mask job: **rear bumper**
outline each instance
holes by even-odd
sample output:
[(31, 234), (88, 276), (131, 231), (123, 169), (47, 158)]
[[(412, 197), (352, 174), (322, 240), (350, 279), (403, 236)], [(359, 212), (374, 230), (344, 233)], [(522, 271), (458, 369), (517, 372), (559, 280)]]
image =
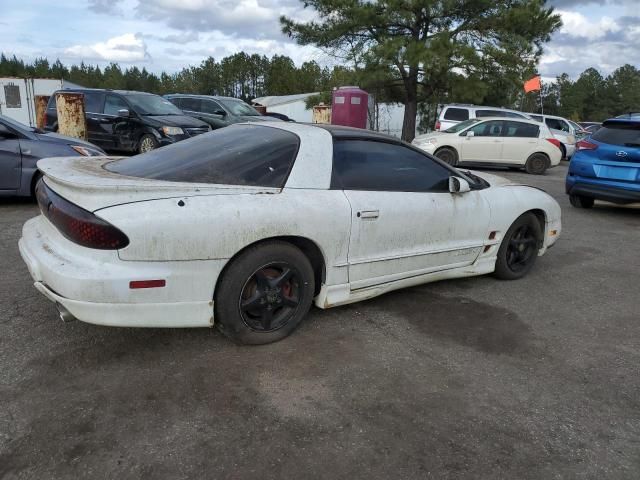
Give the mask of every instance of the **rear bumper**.
[(579, 181), (567, 181), (566, 188), (566, 193), (572, 195), (579, 195), (613, 203), (624, 204), (640, 202), (640, 189), (636, 190), (627, 189), (615, 186), (587, 183)]
[[(43, 216), (29, 220), (23, 227), (23, 235), (19, 242), (19, 249), (38, 290), (48, 299), (67, 310), (72, 316), (82, 321), (100, 325), (134, 327), (204, 327), (213, 325), (213, 289), (223, 262), (215, 261), (185, 262), (137, 262), (120, 260), (116, 251), (96, 251), (75, 245), (60, 236)], [(131, 289), (129, 285), (130, 280), (166, 279), (166, 286), (162, 288)]]

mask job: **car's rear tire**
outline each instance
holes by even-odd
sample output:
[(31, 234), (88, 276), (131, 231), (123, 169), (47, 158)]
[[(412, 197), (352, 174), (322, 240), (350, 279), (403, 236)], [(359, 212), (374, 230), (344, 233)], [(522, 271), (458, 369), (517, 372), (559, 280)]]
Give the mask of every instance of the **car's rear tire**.
[(245, 344), (266, 344), (285, 338), (297, 328), (309, 310), (314, 296), (314, 272), (310, 262), (304, 253), (296, 247), (288, 243), (280, 241), (268, 241), (249, 248), (243, 252), (225, 269), (217, 287), (215, 297), (215, 320), (220, 331), (235, 342)]
[(571, 194), (569, 197), (572, 206), (578, 208), (593, 208), (595, 200), (593, 198), (580, 195)]
[(159, 145), (159, 143), (153, 135), (149, 134), (144, 134), (140, 139), (138, 146), (138, 153), (145, 153), (152, 150), (156, 149)]
[(562, 143), (560, 143), (561, 156), (561, 160), (568, 160), (567, 155), (566, 148), (564, 144)]
[(436, 151), (434, 155), (439, 159), (448, 164), (452, 166), (458, 166), (458, 156), (457, 152), (453, 149), (448, 147), (443, 147)]
[(530, 174), (535, 174), (540, 175), (544, 174), (547, 169), (549, 165), (549, 160), (547, 156), (541, 153), (533, 153), (527, 160), (525, 164), (525, 170)]
[(505, 280), (513, 280), (521, 278), (529, 272), (535, 263), (542, 240), (542, 230), (539, 222), (536, 216), (531, 213), (525, 213), (516, 219), (506, 233), (498, 250), (496, 264), (494, 274), (497, 278)]

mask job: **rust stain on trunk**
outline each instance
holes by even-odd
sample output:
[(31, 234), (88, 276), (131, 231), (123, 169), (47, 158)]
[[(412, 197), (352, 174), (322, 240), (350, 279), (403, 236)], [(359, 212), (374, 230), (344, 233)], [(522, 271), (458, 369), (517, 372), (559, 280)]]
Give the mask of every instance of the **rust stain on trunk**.
[(48, 102), (50, 97), (45, 95), (36, 95), (35, 100), (36, 124), (37, 128), (44, 129), (46, 125), (46, 111)]
[(61, 92), (56, 95), (56, 99), (58, 122), (58, 133), (69, 136), (85, 140), (87, 139), (87, 133), (84, 104), (84, 97), (82, 94)]

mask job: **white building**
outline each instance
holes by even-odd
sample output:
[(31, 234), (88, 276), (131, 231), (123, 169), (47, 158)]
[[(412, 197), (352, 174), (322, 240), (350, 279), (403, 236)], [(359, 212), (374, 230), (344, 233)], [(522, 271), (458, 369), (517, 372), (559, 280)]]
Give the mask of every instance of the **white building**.
[[(298, 122), (312, 123), (313, 109), (307, 109), (305, 103), (308, 97), (320, 94), (318, 92), (311, 93), (281, 96), (272, 96), (260, 97), (252, 100), (252, 103), (265, 106), (268, 112), (281, 113)], [(375, 104), (372, 96), (370, 96), (369, 107), (369, 124), (371, 129), (375, 129), (376, 124), (380, 132), (386, 133), (397, 137), (401, 136), (404, 113), (404, 106), (400, 104), (382, 103), (378, 104), (377, 113), (377, 123), (376, 118)]]
[(4, 115), (27, 125), (36, 126), (36, 119), (35, 102), (36, 96), (50, 96), (55, 91), (60, 89), (78, 87), (78, 85), (73, 84), (65, 80), (55, 79), (42, 79), (10, 77), (0, 78), (0, 114)]

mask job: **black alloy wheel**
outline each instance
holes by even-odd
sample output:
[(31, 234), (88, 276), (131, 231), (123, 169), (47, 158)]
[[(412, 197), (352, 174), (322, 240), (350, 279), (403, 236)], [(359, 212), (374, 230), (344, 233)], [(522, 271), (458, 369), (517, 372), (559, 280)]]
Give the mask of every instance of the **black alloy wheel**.
[(275, 262), (261, 267), (248, 279), (242, 290), (239, 302), (239, 307), (243, 321), (252, 330), (262, 332), (270, 332), (278, 329), (287, 324), (295, 314), (300, 304), (300, 295), (301, 275), (295, 267), (283, 262)]
[(509, 241), (506, 254), (506, 258), (507, 264), (512, 271), (518, 273), (526, 268), (531, 261), (532, 257), (537, 256), (538, 246), (537, 247), (538, 239), (535, 233), (530, 225), (523, 225), (516, 230)]
[(239, 344), (267, 344), (284, 338), (293, 332), (300, 324), (310, 309), (315, 293), (315, 275), (314, 270), (307, 256), (293, 244), (278, 240), (270, 240), (247, 248), (232, 259), (221, 275), (214, 293), (214, 321), (221, 332)]
[(529, 272), (535, 263), (538, 257), (539, 250), (542, 245), (542, 228), (536, 216), (532, 213), (528, 212), (517, 218), (506, 233), (498, 250), (494, 275), (500, 279), (509, 280), (513, 280), (521, 278)]

